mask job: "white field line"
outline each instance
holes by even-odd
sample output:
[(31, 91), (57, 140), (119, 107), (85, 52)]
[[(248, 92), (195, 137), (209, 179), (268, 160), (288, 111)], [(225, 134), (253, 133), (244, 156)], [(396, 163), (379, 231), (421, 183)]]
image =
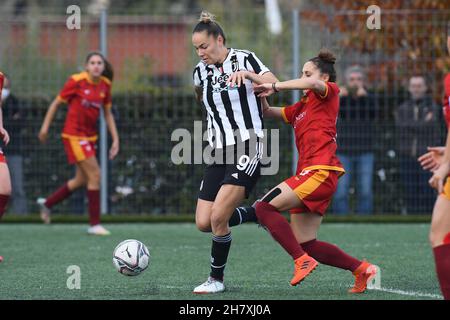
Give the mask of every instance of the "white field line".
[(369, 290), (379, 291), (396, 294), (407, 296), (420, 297), (438, 299), (443, 299), (443, 296), (435, 294), (426, 293), (411, 291), (407, 291), (396, 289), (389, 288), (385, 288), (381, 287), (382, 288), (374, 288)]
[[(406, 291), (397, 289), (387, 288), (372, 288), (374, 289), (369, 289), (369, 291), (380, 291), (395, 294), (407, 296), (427, 298), (436, 299), (443, 299), (443, 296), (435, 294), (427, 293), (412, 291)], [(192, 286), (173, 286), (168, 285), (164, 286), (160, 286), (160, 288), (171, 289), (194, 289), (190, 287)], [(254, 285), (256, 286), (252, 286), (252, 288), (262, 289), (266, 289), (273, 288), (272, 286), (268, 285)], [(232, 287), (243, 288), (242, 286), (234, 286)]]

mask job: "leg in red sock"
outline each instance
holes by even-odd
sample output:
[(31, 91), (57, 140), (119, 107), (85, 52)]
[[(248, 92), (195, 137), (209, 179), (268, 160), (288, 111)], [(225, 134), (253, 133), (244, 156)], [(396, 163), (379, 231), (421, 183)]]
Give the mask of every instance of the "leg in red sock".
[(361, 264), (363, 262), (349, 255), (335, 245), (325, 242), (314, 239), (309, 241), (301, 243), (302, 249), (308, 253), (308, 254), (319, 262), (327, 265), (347, 270), (354, 272)]
[(437, 276), (445, 300), (450, 300), (450, 223), (450, 179), (448, 179), (444, 187), (444, 194), (439, 196), (436, 201), (433, 211), (430, 233), (430, 241), (433, 251)]
[(66, 182), (52, 194), (47, 198), (44, 204), (48, 209), (52, 208), (53, 206), (67, 198), (72, 194), (72, 192), (69, 188), (67, 182)]
[(0, 218), (4, 215), (8, 201), (9, 201), (10, 197), (11, 196), (7, 195), (0, 194)]
[(445, 244), (433, 248), (433, 252), (435, 260), (436, 269), (437, 275), (443, 295), (445, 300), (450, 300), (450, 243)]
[(305, 253), (301, 246), (298, 243), (292, 231), (291, 227), (289, 223), (281, 214), (275, 207), (268, 203), (264, 202), (258, 202), (256, 205), (256, 215), (260, 223), (267, 228), (270, 233), (275, 240), (291, 255), (294, 260), (300, 257)]
[(90, 225), (93, 226), (100, 224), (100, 195), (99, 190), (87, 190), (88, 201), (89, 209), (89, 213)]

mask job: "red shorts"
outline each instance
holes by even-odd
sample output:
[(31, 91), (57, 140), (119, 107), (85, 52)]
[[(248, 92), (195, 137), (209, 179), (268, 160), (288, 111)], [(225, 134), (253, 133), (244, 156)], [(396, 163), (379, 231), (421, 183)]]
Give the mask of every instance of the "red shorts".
[(324, 215), (326, 210), (328, 207), (337, 188), (338, 180), (342, 172), (330, 170), (319, 169), (317, 170), (304, 170), (298, 175), (291, 177), (284, 181), (297, 195), (301, 200), (304, 206), (297, 208), (290, 209), (291, 214), (312, 212), (310, 213), (317, 213)]
[(0, 163), (6, 163), (6, 158), (3, 153), (0, 147)]
[(95, 142), (93, 141), (86, 140), (74, 138), (62, 138), (65, 150), (69, 164), (74, 164), (82, 161), (88, 158), (96, 156), (96, 151)]

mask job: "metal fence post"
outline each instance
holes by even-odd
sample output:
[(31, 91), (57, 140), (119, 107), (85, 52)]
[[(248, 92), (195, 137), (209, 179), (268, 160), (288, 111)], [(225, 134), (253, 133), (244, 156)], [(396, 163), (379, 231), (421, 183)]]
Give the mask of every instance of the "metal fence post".
[[(299, 24), (299, 9), (294, 9), (292, 15), (293, 28), (292, 33), (292, 53), (293, 57), (292, 76), (293, 79), (298, 78), (299, 74), (300, 67), (299, 56), (299, 39), (300, 35)], [(292, 130), (292, 151), (293, 149), (292, 158), (292, 171), (295, 176), (297, 164), (298, 159), (298, 155), (296, 151), (295, 134)], [(299, 90), (292, 90), (292, 104), (296, 103), (300, 98), (300, 94)]]
[[(106, 214), (108, 211), (108, 137), (106, 123), (104, 116), (104, 111), (101, 107), (100, 124), (100, 155), (101, 177), (101, 185), (100, 198), (101, 214)], [(100, 50), (104, 57), (107, 57), (107, 10), (106, 8), (101, 11), (100, 20), (100, 29), (99, 27), (100, 35)]]

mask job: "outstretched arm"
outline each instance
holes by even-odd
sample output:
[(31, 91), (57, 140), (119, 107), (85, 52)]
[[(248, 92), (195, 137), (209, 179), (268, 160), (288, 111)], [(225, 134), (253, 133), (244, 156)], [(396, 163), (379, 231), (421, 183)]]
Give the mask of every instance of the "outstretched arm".
[(309, 89), (321, 95), (326, 94), (327, 86), (325, 82), (321, 80), (316, 80), (302, 77), (304, 78), (290, 80), (281, 82), (265, 83), (254, 87), (255, 92), (259, 93), (258, 97), (266, 97), (271, 95), (276, 92), (284, 90), (304, 90)]
[(231, 87), (237, 86), (240, 87), (240, 86), (246, 78), (247, 79), (258, 85), (260, 84), (267, 83), (277, 82), (278, 80), (272, 72), (267, 72), (261, 75), (258, 74), (253, 72), (244, 70), (245, 71), (240, 71), (232, 73), (227, 81), (227, 85)]
[(266, 98), (261, 98), (261, 100), (263, 108), (263, 116), (266, 118), (274, 118), (278, 119), (283, 120), (282, 109), (282, 108), (270, 106)]

